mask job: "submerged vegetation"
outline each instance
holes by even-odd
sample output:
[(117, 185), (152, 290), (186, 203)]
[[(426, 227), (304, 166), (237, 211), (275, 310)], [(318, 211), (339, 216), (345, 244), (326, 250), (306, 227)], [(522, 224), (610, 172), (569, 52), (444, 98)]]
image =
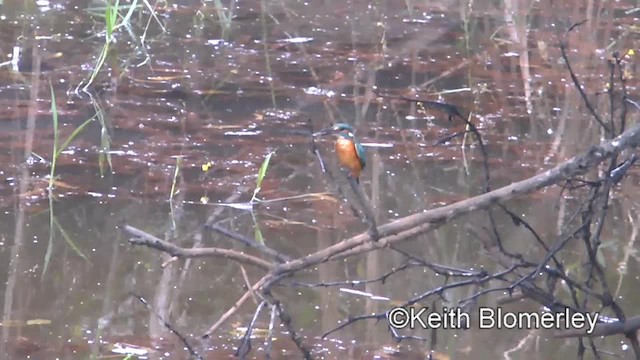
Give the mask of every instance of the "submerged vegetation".
[(52, 158), (50, 164), (50, 169), (49, 180), (47, 190), (49, 202), (49, 240), (43, 264), (42, 277), (44, 279), (52, 255), (54, 239), (56, 232), (59, 232), (67, 243), (76, 254), (88, 262), (89, 260), (79, 248), (56, 219), (54, 212), (54, 202), (56, 198), (55, 189), (57, 183), (56, 176), (56, 166), (58, 159), (62, 153), (69, 145), (84, 129), (90, 122), (94, 120), (94, 116), (88, 119), (77, 127), (73, 131), (60, 146), (59, 143), (59, 121), (55, 93), (53, 87), (50, 82), (49, 86), (51, 97), (51, 106), (53, 137), (53, 141)]

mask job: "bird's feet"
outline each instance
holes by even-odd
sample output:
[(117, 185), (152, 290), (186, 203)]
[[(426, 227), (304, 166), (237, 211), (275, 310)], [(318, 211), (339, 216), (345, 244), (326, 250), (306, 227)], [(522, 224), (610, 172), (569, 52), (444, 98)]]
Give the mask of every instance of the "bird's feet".
[(349, 181), (355, 181), (356, 184), (359, 184), (359, 177), (352, 174), (352, 173), (345, 171), (346, 176)]
[(377, 242), (379, 240), (380, 236), (378, 232), (377, 228), (374, 223), (374, 225), (369, 228), (368, 233), (368, 234), (373, 242)]

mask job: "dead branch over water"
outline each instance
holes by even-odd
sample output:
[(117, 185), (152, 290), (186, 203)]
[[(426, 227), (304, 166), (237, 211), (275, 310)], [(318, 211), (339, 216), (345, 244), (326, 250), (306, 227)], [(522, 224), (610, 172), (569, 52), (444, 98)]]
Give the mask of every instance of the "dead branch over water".
[[(412, 215), (390, 222), (379, 227), (381, 238), (376, 242), (372, 242), (369, 234), (364, 233), (308, 255), (282, 264), (268, 262), (252, 256), (225, 249), (215, 248), (188, 249), (176, 246), (129, 226), (123, 229), (133, 237), (130, 241), (134, 244), (148, 246), (175, 256), (187, 258), (208, 256), (217, 257), (224, 257), (263, 268), (270, 271), (241, 297), (237, 302), (205, 335), (209, 335), (219, 328), (250, 296), (252, 291), (266, 292), (281, 279), (298, 271), (312, 267), (329, 260), (341, 259), (385, 247), (405, 241), (465, 214), (490, 207), (518, 196), (524, 195), (568, 180), (585, 173), (605, 160), (617, 155), (623, 150), (640, 145), (640, 125), (636, 125), (612, 140), (591, 148), (585, 153), (575, 157), (551, 169), (532, 177), (472, 198), (449, 205)], [(609, 326), (618, 329), (619, 333), (628, 327), (614, 324)], [(611, 333), (604, 330), (598, 330), (598, 334), (606, 335)], [(561, 336), (575, 336), (572, 332)]]
[[(497, 189), (448, 205), (423, 211), (374, 227), (373, 231), (367, 231), (302, 257), (293, 259), (270, 248), (253, 247), (273, 261), (231, 250), (216, 248), (187, 249), (174, 245), (127, 225), (122, 229), (132, 237), (130, 243), (151, 247), (177, 257), (187, 258), (207, 256), (228, 258), (246, 264), (251, 264), (265, 271), (264, 275), (245, 292), (202, 336), (207, 337), (215, 332), (248, 300), (256, 295), (262, 300), (257, 308), (255, 318), (265, 305), (270, 304), (273, 322), (275, 311), (306, 360), (314, 357), (293, 327), (284, 303), (275, 297), (271, 290), (275, 285), (296, 286), (332, 286), (336, 284), (297, 284), (290, 280), (296, 273), (329, 261), (339, 260), (380, 249), (390, 248), (405, 256), (406, 264), (373, 281), (382, 281), (391, 274), (412, 267), (424, 267), (450, 278), (463, 278), (432, 289), (428, 289), (399, 306), (409, 306), (437, 297), (454, 288), (467, 287), (474, 289), (473, 295), (458, 302), (460, 307), (468, 310), (474, 308), (481, 297), (490, 293), (505, 292), (533, 300), (553, 312), (587, 312), (609, 308), (616, 317), (612, 322), (598, 324), (592, 335), (574, 329), (558, 333), (557, 337), (577, 337), (579, 342), (578, 351), (581, 358), (588, 349), (581, 338), (587, 335), (588, 347), (597, 357), (598, 349), (591, 337), (624, 334), (639, 358), (640, 352), (636, 332), (640, 325), (637, 316), (627, 318), (624, 311), (616, 302), (601, 265), (596, 258), (613, 186), (624, 178), (626, 171), (635, 161), (635, 155), (620, 164), (617, 159), (622, 151), (640, 146), (640, 124), (627, 128), (626, 91), (622, 63), (619, 55), (614, 54), (610, 61), (611, 81), (609, 88), (613, 89), (615, 79), (622, 99), (612, 89), (608, 94), (612, 99), (608, 124), (598, 112), (584, 92), (565, 52), (566, 44), (561, 44), (561, 52), (572, 78), (595, 121), (602, 129), (608, 140), (590, 147), (587, 151), (536, 175)], [(433, 230), (455, 219), (479, 211), (486, 211), (492, 221), (486, 235), (471, 227), (467, 229), (484, 247), (493, 261), (503, 269), (493, 273), (460, 269), (429, 263), (397, 249), (396, 245)], [(506, 207), (505, 203), (509, 200), (539, 191), (554, 185), (561, 185), (564, 191), (587, 189), (580, 194), (581, 203), (570, 217), (565, 230), (554, 239), (544, 239), (535, 228)], [(521, 226), (534, 236), (538, 245), (547, 254), (537, 261), (526, 260), (524, 254), (507, 252), (491, 214), (492, 210), (500, 210), (509, 216), (517, 226)], [(559, 258), (559, 252), (572, 241), (581, 245), (589, 261), (580, 271), (580, 276), (568, 275)], [(386, 312), (353, 317), (325, 335), (361, 320), (372, 319), (381, 320), (388, 316)], [(608, 160), (605, 176), (588, 182), (578, 179)], [(389, 326), (392, 337), (398, 340), (409, 339), (431, 341), (431, 347), (435, 346), (435, 329), (431, 339), (423, 339), (411, 334), (404, 334)], [(570, 294), (570, 302), (556, 297), (556, 285), (560, 279)], [(253, 327), (253, 321), (239, 349), (244, 357), (251, 348), (249, 333)], [(230, 230), (216, 229), (233, 239), (246, 243), (246, 238)]]

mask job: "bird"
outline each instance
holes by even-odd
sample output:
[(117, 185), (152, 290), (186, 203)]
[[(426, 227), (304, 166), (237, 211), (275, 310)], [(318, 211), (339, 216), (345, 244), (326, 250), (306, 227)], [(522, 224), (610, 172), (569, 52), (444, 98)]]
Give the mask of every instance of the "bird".
[(366, 160), (364, 147), (355, 139), (355, 132), (352, 126), (346, 123), (337, 123), (337, 124), (313, 134), (315, 136), (332, 135), (336, 135), (335, 149), (340, 165), (349, 170), (350, 174), (359, 185), (359, 178), (362, 171), (366, 165)]

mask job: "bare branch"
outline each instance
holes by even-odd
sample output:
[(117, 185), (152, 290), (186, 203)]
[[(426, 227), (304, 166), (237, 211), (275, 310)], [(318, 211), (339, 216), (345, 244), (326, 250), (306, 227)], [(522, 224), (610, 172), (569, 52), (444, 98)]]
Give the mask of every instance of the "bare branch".
[(274, 264), (268, 262), (259, 258), (232, 250), (217, 248), (205, 248), (193, 249), (183, 248), (160, 239), (150, 234), (129, 225), (124, 225), (123, 230), (134, 237), (129, 240), (130, 244), (147, 246), (169, 254), (173, 256), (188, 258), (205, 257), (217, 257), (228, 258), (243, 263), (256, 266), (266, 270), (270, 270), (274, 268)]

